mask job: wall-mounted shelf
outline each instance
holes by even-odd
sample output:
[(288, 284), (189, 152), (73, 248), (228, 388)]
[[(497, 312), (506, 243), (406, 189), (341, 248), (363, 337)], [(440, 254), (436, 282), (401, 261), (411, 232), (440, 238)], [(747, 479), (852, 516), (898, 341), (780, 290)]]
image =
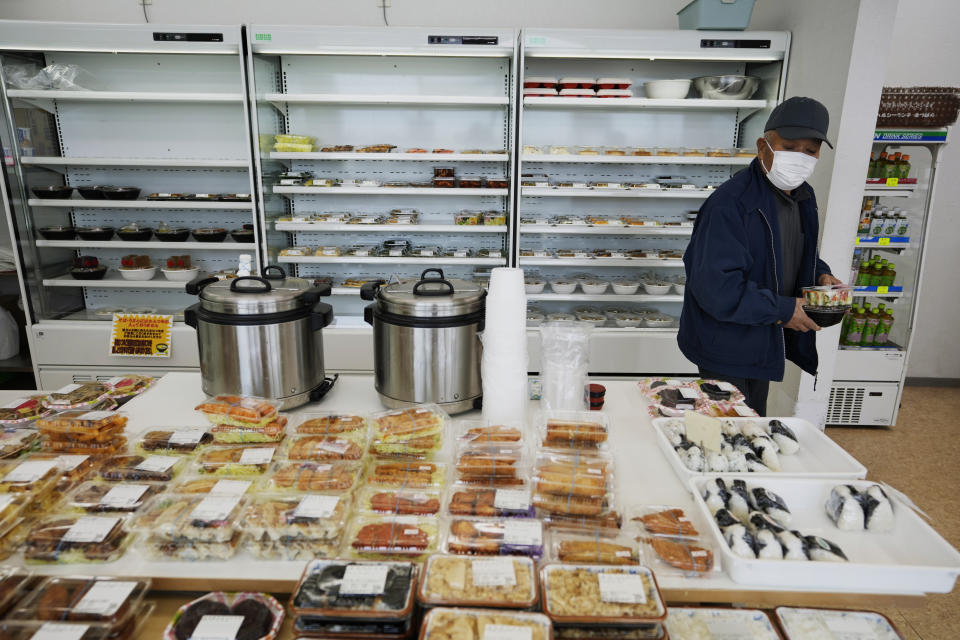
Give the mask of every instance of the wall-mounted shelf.
[(383, 256), (369, 257), (345, 256), (278, 256), (277, 262), (281, 263), (304, 264), (440, 264), (448, 266), (462, 265), (467, 266), (503, 266), (506, 262), (506, 258), (462, 258), (440, 257), (418, 257), (414, 256), (392, 257)]
[(525, 97), (523, 101), (524, 108), (583, 109), (655, 110), (660, 111), (739, 111), (742, 118), (768, 106), (768, 100), (719, 100), (691, 98), (687, 99), (616, 98), (602, 98), (536, 97)]
[(754, 157), (734, 157), (682, 156), (643, 156), (598, 154), (594, 155), (568, 154), (524, 154), (521, 159), (526, 163), (607, 164), (675, 165), (701, 165), (744, 166), (750, 164)]
[(194, 201), (160, 201), (138, 200), (93, 200), (71, 199), (42, 199), (30, 198), (27, 203), (32, 207), (80, 208), (95, 209), (169, 209), (183, 210), (187, 209), (204, 210), (240, 210), (249, 211), (253, 206), (251, 202), (216, 202)]
[(603, 235), (671, 236), (690, 236), (693, 230), (692, 226), (688, 227), (672, 226), (651, 227), (632, 225), (553, 225), (521, 224), (519, 228), (521, 233), (526, 234), (580, 234)]
[(132, 158), (120, 157), (110, 158), (76, 157), (32, 156), (21, 156), (21, 163), (30, 166), (40, 166), (57, 170), (66, 167), (137, 167), (232, 168), (247, 169), (250, 165), (246, 160), (224, 159), (193, 159), (171, 158)]
[(688, 199), (705, 199), (716, 190), (710, 189), (627, 189), (577, 188), (529, 187), (521, 187), (521, 195), (525, 197), (591, 197), (614, 198), (665, 198)]
[(184, 291), (187, 283), (167, 280), (160, 276), (148, 281), (132, 281), (123, 279), (116, 271), (109, 271), (102, 280), (79, 280), (67, 275), (43, 280), (43, 285), (49, 287), (66, 287), (142, 289), (178, 289)]
[(147, 241), (127, 241), (121, 240), (99, 241), (71, 240), (36, 240), (37, 247), (89, 249), (165, 249), (174, 252), (185, 250), (202, 251), (214, 251), (253, 252), (257, 249), (255, 243), (239, 243), (227, 240), (222, 242), (199, 242), (195, 241), (177, 242)]
[(596, 268), (613, 267), (651, 267), (674, 268), (684, 266), (682, 259), (633, 258), (629, 259), (603, 258), (553, 258), (519, 257), (519, 266), (587, 266)]
[(277, 231), (300, 232), (315, 232), (319, 233), (338, 232), (364, 233), (369, 232), (396, 233), (445, 233), (458, 234), (462, 233), (491, 234), (503, 233), (507, 232), (507, 227), (502, 225), (480, 225), (430, 224), (405, 225), (387, 224), (364, 225), (358, 224), (317, 224), (301, 222), (276, 222), (274, 226)]
[(554, 301), (577, 302), (599, 302), (612, 303), (625, 302), (648, 303), (667, 302), (678, 303), (683, 301), (683, 295), (617, 294), (613, 293), (597, 294), (570, 294), (543, 293), (539, 294), (527, 294), (527, 300), (532, 302), (537, 301), (547, 302)]
[(269, 153), (269, 158), (275, 160), (299, 161), (310, 160), (342, 161), (355, 160), (449, 162), (496, 162), (505, 163), (509, 162), (509, 157), (505, 154), (483, 153), (474, 154), (466, 153), (372, 153), (350, 152), (279, 152), (273, 151)]
[(447, 196), (457, 197), (470, 196), (505, 196), (509, 193), (508, 189), (478, 188), (439, 188), (417, 187), (312, 187), (286, 186), (273, 186), (272, 190), (274, 194), (291, 195), (376, 195)]
[(363, 94), (275, 93), (267, 93), (262, 98), (282, 110), (288, 104), (339, 105), (381, 105), (424, 106), (473, 107), (494, 107), (507, 106), (510, 100), (505, 96), (434, 95), (389, 95), (379, 94), (367, 95)]

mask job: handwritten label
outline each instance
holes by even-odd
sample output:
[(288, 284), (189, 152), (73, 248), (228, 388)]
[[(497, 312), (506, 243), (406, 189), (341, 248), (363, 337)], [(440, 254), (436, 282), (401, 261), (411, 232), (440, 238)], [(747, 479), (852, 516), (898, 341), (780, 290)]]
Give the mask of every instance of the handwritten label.
[(172, 466), (178, 462), (179, 458), (172, 456), (149, 456), (134, 468), (139, 470), (156, 473), (163, 473), (169, 470)]
[(503, 529), (503, 543), (509, 545), (517, 545), (540, 546), (542, 543), (542, 525), (540, 521), (536, 520), (521, 520), (511, 519), (504, 522)]
[(244, 616), (224, 615), (204, 615), (196, 626), (189, 640), (234, 640), (245, 619)]
[(30, 640), (81, 640), (89, 628), (90, 625), (48, 622), (43, 624), (31, 637)]
[(224, 496), (241, 496), (248, 490), (252, 483), (250, 481), (238, 480), (220, 480), (209, 490), (209, 495)]
[(386, 580), (389, 567), (377, 564), (371, 565), (347, 565), (339, 591), (340, 595), (379, 595), (384, 593)]
[(138, 583), (127, 581), (98, 580), (84, 595), (81, 599), (73, 608), (73, 613), (95, 614), (101, 616), (113, 616), (133, 592)]
[(507, 625), (499, 624), (489, 624), (484, 627), (484, 632), (481, 640), (532, 640), (533, 634), (533, 629), (528, 626)]
[(699, 445), (705, 450), (714, 451), (720, 451), (722, 440), (722, 422), (718, 419), (707, 416), (691, 411), (684, 411), (685, 421), (686, 436), (689, 441)]
[(313, 519), (330, 518), (334, 513), (339, 502), (339, 496), (323, 495), (314, 495), (306, 495), (299, 503), (294, 512), (294, 518), (300, 518)]
[(496, 558), (488, 559), (472, 560), (473, 585), (477, 587), (502, 586), (516, 586), (516, 576), (512, 558)]
[(101, 498), (100, 503), (108, 506), (120, 508), (130, 508), (136, 506), (146, 491), (150, 488), (146, 485), (134, 484), (128, 485), (119, 485), (112, 488)]
[(65, 533), (62, 538), (62, 542), (89, 543), (95, 543), (103, 541), (119, 522), (119, 518), (113, 518), (90, 516), (86, 516), (78, 519)]
[(272, 459), (275, 450), (272, 446), (268, 448), (255, 448), (245, 449), (242, 454), (239, 463), (245, 465), (251, 465), (268, 464)]
[(494, 505), (495, 509), (499, 509), (519, 511), (525, 511), (530, 508), (531, 500), (531, 495), (529, 490), (515, 489), (497, 489), (495, 492)]
[(200, 501), (191, 513), (191, 519), (210, 521), (226, 520), (239, 502), (239, 496), (208, 496)]
[(646, 591), (642, 577), (637, 574), (615, 573), (599, 573), (598, 577), (601, 596), (601, 600), (605, 602), (636, 604), (643, 604), (647, 602)]

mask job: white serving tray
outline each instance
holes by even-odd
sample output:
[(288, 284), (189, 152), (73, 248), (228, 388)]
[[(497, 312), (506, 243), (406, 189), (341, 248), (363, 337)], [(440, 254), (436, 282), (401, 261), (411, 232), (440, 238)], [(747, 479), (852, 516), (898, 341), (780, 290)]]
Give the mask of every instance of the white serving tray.
[(676, 473), (685, 484), (692, 478), (713, 477), (718, 475), (743, 477), (744, 479), (774, 477), (826, 477), (856, 479), (864, 479), (867, 474), (866, 468), (813, 424), (800, 418), (722, 418), (739, 423), (747, 423), (777, 419), (795, 432), (801, 449), (794, 455), (779, 455), (782, 470), (777, 472), (720, 473), (716, 472), (695, 472), (688, 469), (680, 459), (664, 432), (664, 426), (673, 420), (681, 420), (684, 418), (656, 418), (652, 420), (653, 426), (659, 446)]
[(781, 496), (792, 513), (790, 528), (805, 534), (820, 536), (838, 545), (850, 562), (803, 561), (746, 559), (731, 552), (701, 495), (702, 487), (709, 478), (699, 478), (689, 481), (700, 516), (709, 518), (709, 529), (722, 556), (726, 573), (737, 583), (806, 589), (822, 589), (826, 585), (835, 590), (853, 590), (859, 592), (946, 593), (951, 591), (960, 572), (960, 554), (914, 511), (894, 495), (889, 495), (894, 508), (895, 528), (892, 532), (846, 531), (839, 530), (826, 514), (825, 504), (833, 487), (839, 484), (849, 484), (864, 488), (874, 483), (866, 481), (852, 481), (848, 478), (800, 478), (757, 476), (746, 480), (749, 487), (761, 486)]

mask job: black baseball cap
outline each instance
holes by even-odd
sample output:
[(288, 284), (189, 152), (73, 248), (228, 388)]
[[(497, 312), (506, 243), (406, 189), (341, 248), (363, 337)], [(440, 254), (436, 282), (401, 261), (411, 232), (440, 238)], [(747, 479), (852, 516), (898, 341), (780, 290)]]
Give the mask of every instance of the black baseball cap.
[(774, 130), (785, 139), (794, 139), (809, 138), (824, 141), (831, 149), (833, 146), (826, 136), (829, 124), (829, 115), (825, 106), (817, 100), (807, 97), (791, 97), (783, 102), (773, 109), (765, 125), (764, 132)]

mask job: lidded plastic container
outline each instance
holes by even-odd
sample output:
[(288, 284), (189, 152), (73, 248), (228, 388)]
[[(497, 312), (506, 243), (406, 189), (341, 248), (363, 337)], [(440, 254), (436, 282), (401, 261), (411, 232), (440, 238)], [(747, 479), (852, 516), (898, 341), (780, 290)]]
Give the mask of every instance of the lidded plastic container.
[(539, 599), (538, 578), (534, 560), (524, 556), (495, 558), (471, 558), (453, 555), (434, 554), (427, 559), (418, 594), (419, 601), (428, 606), (487, 607), (514, 609), (528, 609), (536, 605)]
[(553, 636), (551, 623), (548, 617), (539, 613), (512, 611), (504, 611), (493, 609), (476, 609), (436, 607), (427, 613), (421, 625), (419, 640), (436, 640), (456, 637), (459, 640), (486, 640), (490, 638), (521, 637), (533, 640), (551, 640)]
[(255, 497), (249, 503), (242, 517), (242, 528), (246, 534), (245, 545), (255, 557), (266, 559), (297, 560), (336, 555), (338, 550), (347, 512), (349, 508), (349, 498), (342, 495), (301, 494), (297, 495)]
[(134, 537), (128, 530), (129, 518), (116, 515), (102, 516), (67, 514), (53, 514), (33, 525), (28, 534), (25, 542), (24, 557), (27, 562), (44, 563), (70, 563), (109, 562), (121, 556)]
[(363, 468), (361, 464), (356, 462), (322, 462), (287, 460), (274, 463), (267, 475), (259, 484), (258, 488), (268, 493), (329, 492), (344, 492), (352, 490), (358, 484)]
[(151, 584), (150, 579), (125, 579), (106, 577), (48, 577), (32, 590), (9, 614), (9, 619), (73, 622), (87, 622), (108, 624), (114, 627), (122, 625), (125, 620), (139, 611), (139, 607)]
[(654, 575), (648, 568), (641, 566), (615, 566), (568, 564), (548, 564), (541, 569), (544, 611), (554, 623), (583, 625), (610, 624), (661, 624), (666, 617), (667, 611)]

